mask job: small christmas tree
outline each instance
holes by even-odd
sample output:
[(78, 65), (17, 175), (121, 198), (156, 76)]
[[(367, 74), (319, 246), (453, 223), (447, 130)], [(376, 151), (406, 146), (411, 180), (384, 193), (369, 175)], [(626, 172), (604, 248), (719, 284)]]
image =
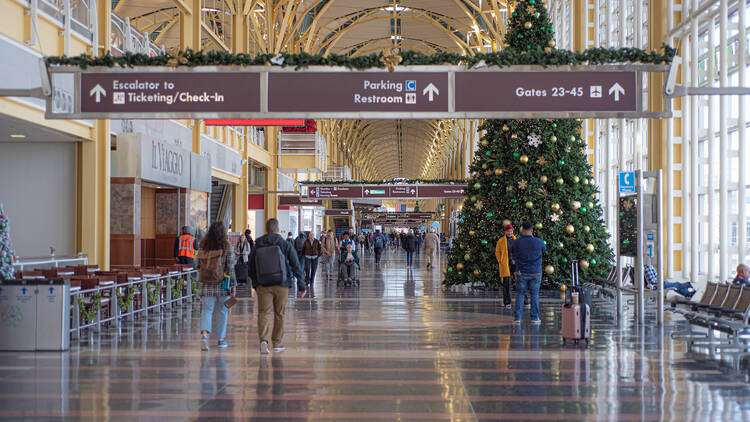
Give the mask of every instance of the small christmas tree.
[[(571, 119), (528, 119), (524, 120), (489, 120), (479, 128), (485, 132), (470, 169), (473, 175), (466, 192), (458, 238), (454, 241), (445, 275), (445, 285), (479, 282), (491, 288), (500, 283), (494, 251), (496, 242), (503, 234), (505, 224), (513, 224), (518, 232), (524, 219), (535, 223), (535, 235), (544, 240), (547, 246), (543, 261), (544, 278), (542, 286), (551, 287), (570, 277), (570, 262), (578, 259), (582, 277), (607, 277), (613, 255), (608, 243), (601, 207), (596, 197), (597, 189), (591, 176), (592, 171), (584, 152), (586, 146), (581, 137), (581, 121)], [(520, 53), (544, 54), (554, 48), (553, 29), (543, 3), (538, 0), (518, 1), (511, 15), (506, 41), (507, 48)]]
[(8, 280), (13, 279), (13, 265), (17, 257), (15, 256), (10, 244), (10, 233), (9, 220), (5, 214), (3, 204), (0, 202), (0, 280)]

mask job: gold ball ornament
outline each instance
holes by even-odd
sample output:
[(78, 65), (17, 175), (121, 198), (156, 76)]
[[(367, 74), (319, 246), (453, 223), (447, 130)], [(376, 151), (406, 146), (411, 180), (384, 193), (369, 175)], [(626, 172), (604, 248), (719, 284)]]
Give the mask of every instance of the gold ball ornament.
[(567, 289), (567, 285), (563, 284), (562, 283), (559, 287), (559, 290), (563, 292), (565, 292)]
[(520, 162), (524, 164), (528, 163), (529, 159), (528, 156), (524, 155), (523, 154), (520, 158)]
[(593, 209), (594, 205), (593, 202), (589, 201), (586, 205), (589, 209)]
[(589, 253), (593, 253), (595, 249), (594, 245), (590, 243), (588, 243), (586, 247), (586, 251)]
[(527, 201), (525, 204), (525, 205), (527, 209), (531, 209), (535, 206), (534, 205), (532, 201)]
[(546, 274), (550, 275), (554, 273), (555, 271), (555, 270), (554, 266), (550, 265), (546, 265), (544, 270)]
[(498, 168), (494, 170), (494, 174), (497, 176), (499, 176), (503, 175), (504, 171), (503, 169), (499, 168)]
[(545, 183), (545, 185), (548, 181), (548, 177), (543, 175), (543, 176), (540, 177), (540, 181), (541, 183)]
[(531, 29), (533, 25), (532, 24), (532, 23), (527, 21), (524, 25), (525, 29)]
[(561, 178), (557, 178), (556, 181), (557, 184), (560, 185), (564, 184), (564, 180)]
[(579, 265), (584, 269), (590, 268), (589, 267), (590, 265), (588, 260), (582, 259), (581, 261), (580, 259)]
[(584, 228), (584, 232), (589, 233), (590, 231), (590, 227), (587, 225), (585, 225)]
[(569, 225), (566, 226), (566, 231), (568, 234), (572, 234), (576, 231), (575, 230), (574, 226), (569, 224)]
[(510, 130), (509, 126), (505, 125), (504, 124), (502, 128), (503, 132), (508, 132)]
[(539, 222), (534, 225), (535, 229), (540, 230), (543, 228), (543, 224)]
[(574, 176), (573, 178), (573, 182), (575, 183), (579, 183), (580, 181), (580, 180), (579, 176)]
[(570, 139), (570, 141), (573, 142), (575, 142), (576, 139), (574, 135), (573, 137), (571, 134)]
[(560, 207), (561, 206), (557, 203), (553, 203), (551, 206), (552, 211), (556, 212), (559, 211)]
[(476, 269), (473, 272), (474, 275), (477, 276), (480, 274), (480, 270)]
[(458, 263), (457, 265), (456, 263), (456, 267), (458, 270), (462, 270), (464, 268), (464, 264), (462, 263)]
[(487, 163), (483, 163), (485, 164), (482, 164), (482, 169), (486, 169), (488, 168), (488, 164)]
[(552, 142), (556, 142), (558, 139), (554, 134), (552, 137), (551, 135), (550, 141)]
[(555, 47), (556, 46), (556, 42), (554, 40), (550, 40), (548, 44), (550, 48), (551, 47)]
[(470, 230), (469, 233), (470, 236), (474, 236), (475, 235), (475, 231), (474, 230)]

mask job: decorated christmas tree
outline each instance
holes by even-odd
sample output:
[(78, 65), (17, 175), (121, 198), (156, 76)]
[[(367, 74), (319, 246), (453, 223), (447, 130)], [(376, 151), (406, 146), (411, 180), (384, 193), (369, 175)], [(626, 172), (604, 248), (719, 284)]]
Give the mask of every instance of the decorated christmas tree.
[[(459, 234), (450, 253), (444, 281), (446, 285), (480, 282), (489, 288), (500, 285), (497, 262), (494, 254), (496, 241), (503, 235), (505, 224), (512, 224), (520, 236), (520, 224), (526, 219), (535, 225), (535, 236), (544, 240), (547, 246), (543, 261), (543, 287), (552, 287), (570, 277), (570, 263), (575, 260), (579, 261), (579, 273), (582, 278), (606, 277), (610, 269), (613, 254), (607, 242), (607, 236), (591, 168), (584, 153), (586, 146), (581, 137), (582, 122), (572, 119), (528, 119), (524, 120), (488, 120), (479, 129), (485, 131), (470, 169), (471, 175), (462, 212)], [(543, 55), (555, 47), (554, 32), (544, 5), (540, 0), (518, 1), (511, 16), (506, 37), (506, 48), (528, 54)]]
[(5, 214), (3, 205), (0, 202), (0, 281), (13, 279), (13, 264), (15, 261), (16, 257), (11, 247), (10, 238), (10, 233), (9, 220)]

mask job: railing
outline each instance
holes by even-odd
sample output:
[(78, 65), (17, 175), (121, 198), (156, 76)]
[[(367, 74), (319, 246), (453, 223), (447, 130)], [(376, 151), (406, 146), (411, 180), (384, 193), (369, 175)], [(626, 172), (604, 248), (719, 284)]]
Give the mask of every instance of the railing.
[(286, 133), (282, 132), (279, 141), (279, 153), (282, 155), (315, 155), (315, 168), (325, 172), (327, 169), (327, 149), (325, 139), (318, 133)]
[(13, 265), (13, 271), (23, 271), (30, 268), (35, 270), (39, 270), (81, 265), (88, 265), (88, 257), (82, 254), (74, 257), (39, 257), (19, 258)]
[(148, 32), (141, 33), (131, 25), (129, 17), (124, 19), (118, 16), (113, 14), (111, 22), (111, 45), (113, 54), (120, 55), (127, 52), (140, 53), (152, 56), (164, 53), (167, 50), (162, 46), (160, 47), (150, 41)]
[[(148, 313), (150, 309), (172, 308), (173, 304), (181, 304), (185, 301), (192, 302), (192, 298), (198, 289), (197, 270), (181, 271), (176, 271), (163, 275), (146, 275), (136, 278), (129, 278), (127, 283), (107, 282), (100, 282), (97, 287), (83, 290), (79, 287), (71, 287), (71, 318), (70, 333), (73, 338), (79, 338), (82, 330), (92, 327), (99, 331), (102, 324), (116, 322), (123, 318), (132, 317), (140, 313)], [(105, 315), (103, 304), (108, 308)], [(96, 312), (93, 316), (88, 314)]]
[(346, 166), (329, 166), (326, 172), (324, 172), (322, 176), (322, 180), (331, 181), (337, 181), (350, 180), (352, 179), (350, 167)]

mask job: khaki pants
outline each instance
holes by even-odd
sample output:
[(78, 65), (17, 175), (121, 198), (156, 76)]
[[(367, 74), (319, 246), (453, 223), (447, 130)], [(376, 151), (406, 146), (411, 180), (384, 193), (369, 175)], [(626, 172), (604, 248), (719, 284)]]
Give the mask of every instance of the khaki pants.
[(433, 249), (426, 249), (425, 251), (428, 265), (433, 266), (437, 263), (437, 250)]
[[(281, 286), (257, 286), (258, 300), (258, 326), (259, 338), (261, 342), (266, 341), (274, 347), (281, 346), (284, 333), (284, 324), (285, 312), (288, 300), (289, 288)], [(274, 317), (272, 338), (269, 336), (271, 329), (270, 325), (271, 319), (271, 310), (272, 306)]]

